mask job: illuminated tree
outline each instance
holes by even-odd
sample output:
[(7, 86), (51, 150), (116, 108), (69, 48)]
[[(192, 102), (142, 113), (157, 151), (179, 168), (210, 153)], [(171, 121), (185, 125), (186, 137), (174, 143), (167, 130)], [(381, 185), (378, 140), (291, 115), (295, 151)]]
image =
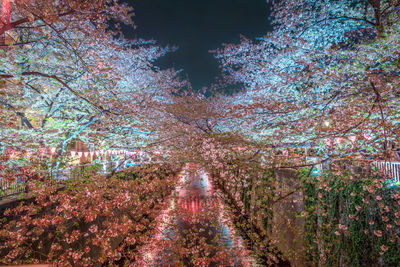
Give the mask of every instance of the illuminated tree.
[[(310, 1), (275, 3), (274, 12), (275, 31), (255, 42), (245, 39), (238, 45), (226, 45), (224, 49), (216, 52), (226, 71), (238, 82), (244, 83), (247, 87), (247, 91), (238, 95), (233, 102), (233, 110), (246, 121), (256, 135), (273, 136), (273, 140), (280, 140), (283, 133), (285, 143), (313, 143), (314, 147), (325, 139), (355, 136), (358, 145), (365, 147), (365, 143), (372, 143), (386, 139), (395, 140), (398, 136), (398, 116), (395, 106), (399, 96), (397, 90), (399, 79), (395, 76), (400, 70), (395, 58), (399, 51), (398, 37), (399, 33), (398, 2), (393, 1)], [(381, 153), (383, 141), (372, 148)], [(342, 139), (335, 140), (342, 144)]]
[[(384, 260), (389, 266), (398, 252), (395, 248), (399, 237), (388, 238), (393, 235), (392, 229), (398, 229), (398, 191), (388, 187), (387, 176), (378, 175), (374, 172), (359, 174), (354, 172), (353, 165), (362, 166), (366, 172), (372, 167), (360, 163), (360, 153), (366, 156), (380, 156), (387, 159), (391, 154), (387, 142), (399, 141), (399, 76), (400, 70), (398, 62), (400, 33), (399, 1), (274, 1), (274, 31), (254, 42), (243, 37), (239, 45), (228, 44), (215, 52), (224, 70), (235, 82), (245, 84), (245, 90), (230, 99), (230, 116), (225, 116), (225, 124), (230, 126), (230, 132), (238, 133), (251, 143), (243, 147), (243, 156), (234, 157), (235, 153), (217, 139), (209, 141), (204, 151), (205, 155), (211, 155), (209, 161), (216, 171), (217, 180), (228, 198), (232, 199), (239, 211), (243, 207), (242, 211), (250, 217), (252, 208), (257, 210), (259, 201), (265, 201), (268, 211), (262, 217), (271, 219), (281, 216), (291, 222), (295, 220), (279, 211), (275, 214), (274, 206), (282, 208), (294, 207), (306, 191), (309, 198), (318, 197), (318, 202), (306, 201), (307, 209), (302, 212), (308, 222), (323, 220), (331, 210), (328, 205), (335, 205), (339, 209), (326, 225), (315, 224), (310, 238), (321, 232), (329, 233), (329, 240), (319, 236), (311, 246), (314, 254), (311, 258), (322, 264), (346, 259), (355, 264), (354, 259), (375, 264), (383, 254)], [(293, 151), (300, 146), (305, 146), (316, 151), (320, 161), (325, 162), (329, 159), (342, 159), (341, 163), (333, 162), (326, 174), (313, 178), (313, 168), (307, 168), (301, 179), (293, 179), (290, 183), (277, 179), (282, 170), (314, 165), (306, 160), (304, 152), (297, 155), (292, 152), (285, 156), (283, 152), (289, 150)], [(329, 244), (331, 239), (336, 249), (348, 242), (350, 248), (341, 256), (335, 256)], [(261, 193), (254, 193), (253, 186), (267, 181), (266, 189)], [(356, 248), (361, 242), (375, 255), (373, 257)], [(346, 192), (353, 192), (347, 202), (341, 199)], [(349, 257), (351, 248), (358, 258)], [(273, 235), (267, 235), (266, 240), (274, 240)], [(382, 209), (387, 203), (391, 203), (386, 210)], [(325, 210), (320, 214), (312, 215), (319, 210)], [(354, 242), (355, 238), (360, 238), (360, 243)], [(350, 236), (346, 230), (353, 229)], [(208, 154), (210, 147), (215, 151)], [(366, 205), (373, 202), (373, 208)], [(336, 202), (326, 203), (329, 199)], [(287, 258), (289, 252), (284, 250)]]
[[(98, 149), (99, 145), (106, 147), (119, 146), (127, 148), (139, 148), (156, 138), (154, 120), (160, 113), (160, 103), (166, 102), (170, 91), (183, 84), (178, 78), (175, 70), (159, 70), (152, 62), (172, 49), (159, 47), (153, 42), (124, 40), (118, 36), (118, 21), (132, 24), (127, 6), (114, 1), (15, 1), (11, 6), (11, 23), (1, 27), (0, 32), (14, 38), (11, 46), (2, 47), (0, 65), (1, 92), (0, 90), (1, 119), (0, 140), (2, 149), (6, 148), (1, 157), (0, 171), (3, 178), (14, 182), (17, 176), (25, 181), (34, 205), (30, 205), (22, 200), (22, 208), (7, 210), (1, 222), (1, 235), (0, 258), (2, 263), (23, 263), (42, 262), (85, 265), (92, 265), (96, 262), (107, 264), (122, 259), (133, 261), (138, 248), (150, 238), (154, 231), (155, 219), (165, 205), (164, 201), (174, 187), (176, 170), (174, 166), (147, 165), (116, 177), (100, 176), (95, 166), (73, 176), (67, 184), (62, 181), (51, 179), (42, 173), (41, 150), (43, 144), (57, 148), (53, 160), (57, 169), (69, 142), (75, 138), (81, 139), (92, 149)], [(39, 147), (35, 155), (20, 153), (32, 150), (32, 146)], [(15, 230), (14, 223), (22, 226)], [(18, 151), (9, 153), (10, 148)], [(12, 156), (18, 153), (18, 158)]]
[(156, 103), (162, 100), (166, 88), (170, 89), (181, 84), (176, 78), (177, 72), (173, 70), (161, 71), (152, 66), (152, 62), (171, 49), (157, 47), (153, 42), (115, 40), (116, 31), (107, 31), (107, 24), (110, 19), (130, 23), (129, 8), (114, 1), (80, 2), (70, 1), (60, 1), (56, 3), (49, 3), (45, 1), (17, 1), (11, 8), (13, 22), (6, 29), (15, 39), (12, 46), (3, 48), (1, 62), (2, 96), (0, 102), (12, 120), (8, 124), (18, 125), (21, 121), (22, 129), (4, 127), (1, 132), (3, 145), (25, 149), (26, 144), (35, 143), (40, 140), (48, 145), (59, 148), (58, 155), (63, 153), (69, 141), (79, 136), (85, 142), (94, 150), (106, 139), (106, 146), (120, 146), (129, 147), (143, 145), (146, 139), (153, 138), (149, 124), (150, 116), (154, 116)]

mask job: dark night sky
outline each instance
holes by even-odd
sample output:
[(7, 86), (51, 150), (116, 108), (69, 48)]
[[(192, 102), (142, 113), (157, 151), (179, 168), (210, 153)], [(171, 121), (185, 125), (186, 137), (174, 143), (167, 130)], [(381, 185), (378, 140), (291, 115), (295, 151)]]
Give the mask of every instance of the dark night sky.
[(134, 19), (137, 29), (124, 29), (125, 36), (131, 39), (138, 38), (155, 40), (161, 45), (178, 45), (179, 50), (160, 59), (156, 64), (162, 68), (173, 67), (184, 70), (184, 74), (188, 76), (194, 89), (199, 89), (204, 86), (209, 86), (219, 73), (218, 63), (208, 51), (220, 47), (222, 43), (238, 43), (241, 33), (248, 38), (253, 38), (265, 35), (271, 29), (268, 18), (269, 9), (265, 0), (157, 0), (126, 0), (135, 8), (135, 15)]

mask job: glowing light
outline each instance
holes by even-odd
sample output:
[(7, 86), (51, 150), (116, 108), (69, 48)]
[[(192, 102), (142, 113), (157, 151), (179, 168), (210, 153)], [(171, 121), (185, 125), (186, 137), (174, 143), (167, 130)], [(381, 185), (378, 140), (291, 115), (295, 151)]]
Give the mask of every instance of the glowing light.
[(4, 21), (8, 26), (10, 23), (10, 0), (3, 0), (2, 3), (2, 7), (1, 20)]
[(329, 127), (330, 123), (330, 122), (326, 120), (326, 121), (323, 122), (324, 126)]
[(103, 172), (106, 173), (107, 172), (106, 168), (106, 164), (104, 162), (103, 167)]
[(312, 171), (312, 175), (318, 176), (320, 173), (321, 172), (317, 169), (315, 169)]

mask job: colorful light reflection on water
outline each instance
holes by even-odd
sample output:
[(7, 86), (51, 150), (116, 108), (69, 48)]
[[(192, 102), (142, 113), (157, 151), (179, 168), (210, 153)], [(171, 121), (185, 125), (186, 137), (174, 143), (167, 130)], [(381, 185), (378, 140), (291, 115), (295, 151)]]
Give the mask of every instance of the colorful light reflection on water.
[(198, 266), (199, 264), (203, 266), (250, 266), (246, 258), (249, 254), (243, 248), (241, 239), (233, 234), (233, 228), (223, 208), (223, 204), (214, 191), (208, 175), (200, 171), (186, 171), (180, 177), (180, 184), (176, 189), (175, 197), (172, 197), (168, 209), (160, 220), (159, 234), (152, 241), (154, 246), (145, 248), (146, 251), (153, 250), (147, 253), (147, 261), (145, 266), (174, 266), (177, 264), (183, 264), (183, 266)]

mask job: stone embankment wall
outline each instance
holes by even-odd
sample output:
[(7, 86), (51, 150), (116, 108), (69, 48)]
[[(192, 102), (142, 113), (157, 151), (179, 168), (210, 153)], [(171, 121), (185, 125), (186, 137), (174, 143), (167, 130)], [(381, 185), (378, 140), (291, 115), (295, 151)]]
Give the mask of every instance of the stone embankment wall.
[(300, 215), (304, 208), (304, 202), (303, 195), (300, 182), (295, 170), (289, 169), (284, 169), (277, 171), (276, 176), (279, 187), (277, 192), (281, 192), (281, 196), (276, 201), (273, 208), (273, 218), (271, 223), (272, 229), (271, 237), (275, 240), (277, 240), (277, 246), (284, 255), (290, 261), (292, 266), (305, 266), (305, 255), (306, 255), (304, 242), (305, 238), (304, 231), (304, 220)]

